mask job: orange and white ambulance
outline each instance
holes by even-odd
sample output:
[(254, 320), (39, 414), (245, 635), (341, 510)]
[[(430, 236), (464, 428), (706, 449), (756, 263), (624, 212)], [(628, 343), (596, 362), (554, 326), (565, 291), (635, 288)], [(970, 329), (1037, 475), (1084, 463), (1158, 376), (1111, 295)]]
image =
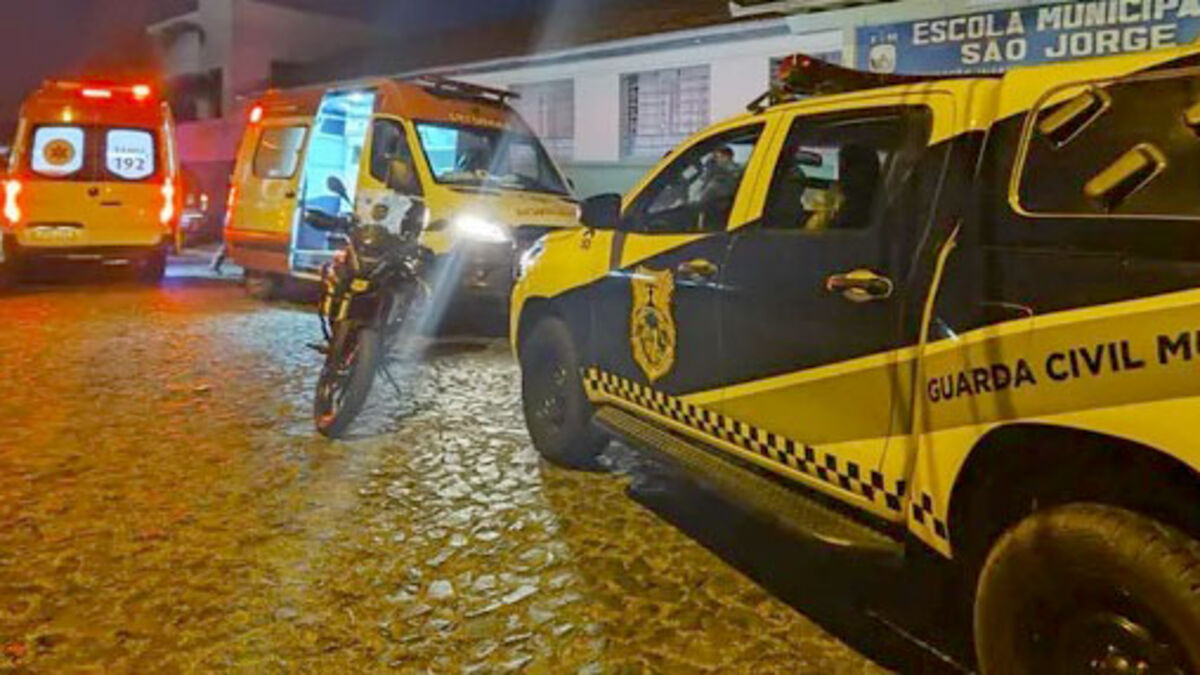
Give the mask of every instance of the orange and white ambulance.
[(155, 283), (163, 277), (170, 248), (177, 246), (181, 205), (178, 156), (170, 107), (147, 84), (109, 84), (50, 81), (31, 95), (24, 103), (2, 191), (0, 277), (10, 280), (51, 260), (99, 262), (108, 265), (138, 265), (143, 279)]

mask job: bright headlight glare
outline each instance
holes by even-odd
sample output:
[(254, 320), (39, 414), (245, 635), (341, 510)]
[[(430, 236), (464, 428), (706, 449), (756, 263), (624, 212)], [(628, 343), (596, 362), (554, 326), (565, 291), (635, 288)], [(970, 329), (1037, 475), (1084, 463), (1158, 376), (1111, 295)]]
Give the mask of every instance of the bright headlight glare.
[(508, 231), (504, 226), (476, 216), (468, 215), (458, 216), (453, 225), (458, 235), (471, 240), (493, 243), (509, 242), (511, 238)]

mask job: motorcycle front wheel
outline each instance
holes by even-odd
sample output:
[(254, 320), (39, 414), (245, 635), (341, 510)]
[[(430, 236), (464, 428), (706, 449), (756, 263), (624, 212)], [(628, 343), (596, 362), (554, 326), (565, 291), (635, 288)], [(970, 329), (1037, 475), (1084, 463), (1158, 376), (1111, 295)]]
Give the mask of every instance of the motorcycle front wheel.
[(382, 338), (377, 330), (356, 323), (343, 321), (335, 325), (329, 351), (317, 383), (314, 401), (314, 419), (318, 432), (329, 438), (342, 438), (364, 406), (373, 384), (382, 354)]

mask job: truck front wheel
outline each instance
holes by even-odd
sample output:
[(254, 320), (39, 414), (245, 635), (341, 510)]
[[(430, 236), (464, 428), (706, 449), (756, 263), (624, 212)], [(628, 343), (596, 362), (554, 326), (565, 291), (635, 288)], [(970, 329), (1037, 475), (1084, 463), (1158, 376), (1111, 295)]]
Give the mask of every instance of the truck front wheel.
[(1132, 512), (1109, 506), (1079, 503), (1052, 508), (1027, 517), (1002, 536), (989, 553), (978, 582), (975, 609), (975, 638), (980, 669), (983, 674), (1094, 673), (1200, 673), (1200, 543), (1178, 530)]
[(553, 463), (572, 468), (594, 469), (596, 458), (607, 443), (607, 438), (591, 424), (594, 410), (583, 389), (577, 352), (567, 325), (558, 318), (546, 318), (534, 325), (520, 345), (520, 361), (522, 373), (522, 402), (527, 427), (535, 447), (541, 455)]

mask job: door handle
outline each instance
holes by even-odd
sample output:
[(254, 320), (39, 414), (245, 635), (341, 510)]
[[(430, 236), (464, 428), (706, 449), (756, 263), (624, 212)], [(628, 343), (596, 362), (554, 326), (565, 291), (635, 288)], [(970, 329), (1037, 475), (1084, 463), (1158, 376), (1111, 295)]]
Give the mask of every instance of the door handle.
[(294, 199), (297, 197), (297, 193), (295, 190), (291, 190), (284, 193), (284, 199)]
[(894, 284), (890, 279), (865, 269), (857, 269), (850, 272), (841, 274), (835, 274), (827, 278), (825, 287), (828, 292), (841, 294), (846, 300), (857, 303), (862, 303), (883, 300), (891, 297), (894, 291)]
[(710, 261), (702, 259), (696, 259), (679, 264), (677, 268), (679, 275), (685, 279), (694, 280), (711, 280), (715, 278), (719, 271), (719, 267)]

